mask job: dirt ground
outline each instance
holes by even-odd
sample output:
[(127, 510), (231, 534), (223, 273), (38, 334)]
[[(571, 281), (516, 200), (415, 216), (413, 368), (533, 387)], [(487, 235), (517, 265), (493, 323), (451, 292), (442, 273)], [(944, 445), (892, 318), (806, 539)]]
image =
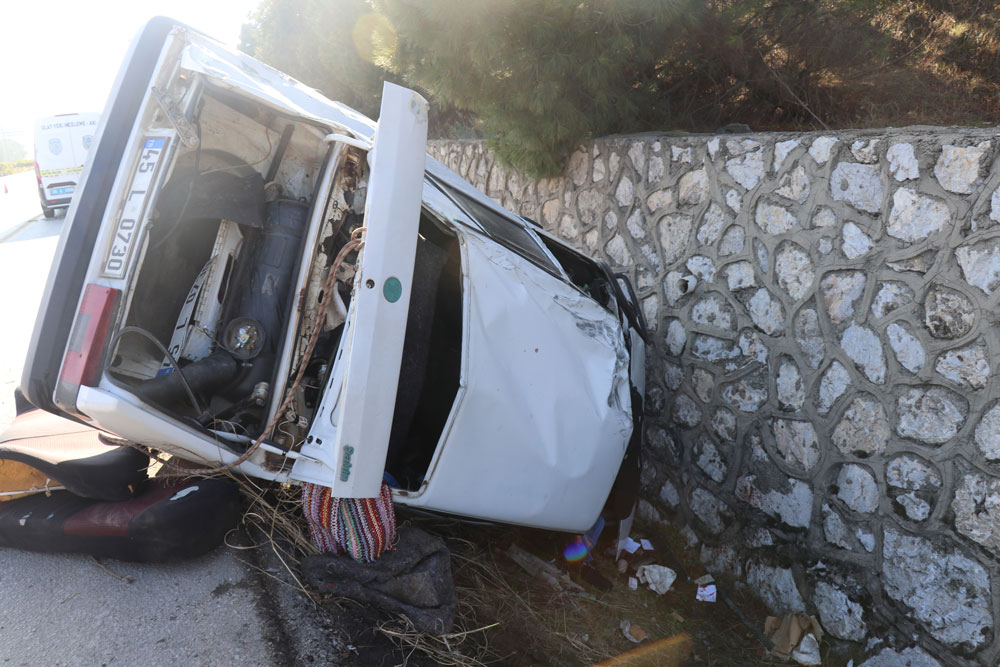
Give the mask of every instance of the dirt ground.
[[(593, 551), (594, 560), (588, 566), (567, 562), (562, 553), (572, 535), (505, 526), (483, 526), (407, 514), (404, 509), (398, 518), (444, 538), (450, 547), (458, 602), (456, 628), (450, 635), (439, 637), (407, 633), (397, 621), (375, 610), (340, 600), (326, 600), (327, 610), (347, 625), (353, 653), (346, 662), (359, 664), (561, 666), (591, 665), (638, 647), (626, 638), (621, 627), (623, 620), (645, 632), (644, 646), (668, 637), (690, 636), (691, 656), (673, 664), (722, 666), (795, 664), (769, 656), (753, 628), (762, 629), (768, 613), (765, 607), (734, 582), (716, 582), (734, 604), (697, 602), (695, 598), (697, 587), (692, 580), (705, 573), (693, 550), (685, 549), (682, 535), (668, 527), (656, 533), (633, 529), (632, 536), (648, 538), (654, 548), (625, 555), (630, 567), (625, 574), (618, 572), (612, 548), (617, 526), (607, 527)], [(512, 544), (562, 569), (584, 588), (584, 592), (557, 591), (520, 568), (505, 552)], [(667, 593), (659, 595), (640, 584), (637, 590), (629, 590), (628, 579), (639, 565), (650, 563), (665, 565), (678, 572), (678, 579)], [(824, 638), (820, 646), (824, 665), (845, 665), (852, 658), (859, 663), (859, 648)]]

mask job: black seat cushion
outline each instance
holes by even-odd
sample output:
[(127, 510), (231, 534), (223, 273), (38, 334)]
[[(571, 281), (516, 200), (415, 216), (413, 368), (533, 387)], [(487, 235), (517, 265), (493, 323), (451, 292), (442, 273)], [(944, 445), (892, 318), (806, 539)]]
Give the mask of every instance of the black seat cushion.
[(36, 494), (0, 504), (0, 546), (43, 552), (75, 552), (132, 561), (152, 562), (194, 557), (206, 553), (220, 545), (228, 532), (235, 527), (239, 518), (239, 492), (237, 484), (221, 479), (169, 480), (157, 479), (150, 482), (143, 493), (125, 501), (108, 502), (82, 498), (66, 491), (56, 491), (49, 494)]
[(32, 410), (18, 415), (13, 423), (0, 437), (0, 459), (20, 462), (38, 470), (76, 495), (97, 500), (116, 501), (130, 498), (140, 492), (147, 478), (148, 455), (131, 447), (115, 444), (107, 435), (85, 425), (39, 410)]

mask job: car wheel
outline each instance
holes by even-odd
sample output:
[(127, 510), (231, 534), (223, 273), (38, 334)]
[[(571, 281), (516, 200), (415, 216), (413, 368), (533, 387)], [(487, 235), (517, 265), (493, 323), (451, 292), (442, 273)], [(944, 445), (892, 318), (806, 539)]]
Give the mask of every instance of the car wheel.
[(42, 211), (45, 218), (50, 219), (55, 216), (55, 209), (53, 208), (47, 207), (43, 205), (42, 207)]

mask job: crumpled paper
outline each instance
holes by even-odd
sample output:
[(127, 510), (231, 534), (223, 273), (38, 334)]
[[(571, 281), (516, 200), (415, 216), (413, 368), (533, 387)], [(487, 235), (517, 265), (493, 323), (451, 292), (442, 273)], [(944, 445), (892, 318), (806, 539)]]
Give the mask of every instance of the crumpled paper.
[(637, 575), (639, 582), (649, 585), (649, 588), (658, 594), (662, 595), (669, 591), (676, 578), (676, 572), (665, 566), (652, 564), (650, 565), (642, 565), (637, 570)]

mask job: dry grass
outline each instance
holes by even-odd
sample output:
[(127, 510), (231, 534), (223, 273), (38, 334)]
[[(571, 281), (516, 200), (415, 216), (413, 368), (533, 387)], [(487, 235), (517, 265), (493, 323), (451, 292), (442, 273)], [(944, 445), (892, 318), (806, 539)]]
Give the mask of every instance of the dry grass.
[[(650, 637), (645, 643), (686, 633), (692, 637), (695, 654), (692, 664), (715, 665), (753, 664), (758, 665), (785, 664), (767, 659), (756, 639), (724, 605), (695, 603), (693, 584), (679, 582), (663, 597), (642, 588), (631, 592), (600, 543), (595, 563), (600, 573), (614, 584), (606, 593), (587, 586), (588, 593), (555, 592), (523, 571), (503, 553), (512, 542), (578, 576), (577, 568), (560, 557), (567, 535), (503, 526), (472, 526), (445, 519), (400, 514), (399, 518), (445, 539), (450, 549), (458, 604), (454, 631), (439, 636), (417, 632), (405, 618), (385, 618), (371, 623), (401, 664), (470, 667), (493, 665), (590, 665), (634, 649), (619, 627), (622, 620), (641, 626)], [(319, 606), (331, 606), (331, 614), (358, 608), (345, 600), (318, 595), (309, 589), (301, 577), (301, 560), (315, 553), (301, 510), (299, 488), (286, 485), (263, 486), (253, 480), (234, 478), (240, 483), (246, 506), (243, 522), (251, 543), (230, 543), (234, 549), (270, 549), (286, 569), (287, 576), (262, 573), (301, 592)], [(701, 567), (693, 553), (684, 550), (681, 536), (669, 527), (649, 536), (657, 546), (657, 562), (694, 572)], [(762, 627), (766, 612), (755, 601), (734, 595), (742, 609)], [(680, 560), (672, 564), (670, 554), (680, 554)]]
[(982, 0), (881, 0), (875, 3), (829, 0), (807, 4), (778, 0), (746, 3), (722, 0), (730, 13), (726, 18), (710, 13), (692, 29), (690, 51), (697, 55), (689, 69), (674, 67), (664, 73), (679, 97), (678, 108), (684, 129), (709, 132), (726, 123), (744, 123), (759, 131), (788, 131), (917, 125), (991, 125), (1000, 122), (1000, 5)]
[[(695, 649), (694, 663), (710, 665), (785, 664), (765, 658), (760, 645), (725, 606), (694, 602), (695, 585), (679, 582), (663, 597), (645, 589), (628, 590), (626, 576), (616, 572), (612, 556), (605, 555), (603, 539), (594, 562), (599, 572), (614, 585), (606, 593), (588, 586), (588, 593), (555, 592), (523, 571), (504, 554), (511, 542), (578, 575), (577, 569), (559, 556), (568, 536), (513, 527), (472, 527), (447, 521), (410, 518), (415, 524), (446, 539), (452, 554), (452, 564), (463, 627), (488, 628), (467, 639), (475, 645), (477, 653), (468, 652), (480, 662), (462, 664), (545, 665), (590, 665), (636, 648), (623, 635), (619, 625), (623, 619), (642, 627), (650, 637), (645, 643), (686, 633), (692, 636)], [(658, 563), (668, 559), (667, 552), (682, 553), (675, 548), (682, 538), (668, 528), (662, 534), (650, 535), (657, 547)], [(762, 627), (765, 615), (758, 602), (740, 598), (738, 602)], [(681, 568), (700, 567), (693, 553), (685, 553)]]

